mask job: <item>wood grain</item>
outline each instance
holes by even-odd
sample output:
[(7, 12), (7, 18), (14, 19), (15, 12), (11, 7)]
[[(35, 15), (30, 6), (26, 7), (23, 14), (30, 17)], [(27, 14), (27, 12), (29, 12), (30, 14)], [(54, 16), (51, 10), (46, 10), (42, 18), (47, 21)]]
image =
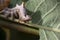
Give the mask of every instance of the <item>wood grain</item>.
[(10, 5), (10, 0), (0, 0), (0, 11), (5, 8), (8, 7), (9, 3)]

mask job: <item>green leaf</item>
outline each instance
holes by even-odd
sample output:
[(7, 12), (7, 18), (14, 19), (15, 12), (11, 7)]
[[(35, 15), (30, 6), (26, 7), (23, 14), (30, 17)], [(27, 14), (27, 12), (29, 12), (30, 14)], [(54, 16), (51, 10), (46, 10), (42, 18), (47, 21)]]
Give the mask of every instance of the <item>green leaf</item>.
[[(38, 24), (39, 25), (48, 26), (52, 28), (60, 29), (60, 0), (29, 0), (25, 1), (26, 3), (26, 8), (28, 12), (28, 15), (29, 13), (32, 18), (32, 23)], [(38, 29), (41, 30), (39, 32), (40, 36), (40, 40), (60, 40), (59, 37), (60, 39), (60, 33), (55, 32), (42, 29)], [(18, 3), (20, 3), (23, 1), (19, 0), (18, 1)], [(13, 5), (17, 3), (16, 2), (12, 3), (14, 2), (11, 2)], [(15, 1), (16, 0), (14, 0), (14, 1)], [(21, 2), (19, 2), (19, 1), (20, 1)]]
[[(30, 13), (33, 18), (33, 20), (32, 20), (33, 23), (38, 24), (40, 25), (41, 21), (43, 26), (44, 25), (44, 26), (47, 26), (58, 29), (60, 25), (59, 24), (60, 23), (60, 18), (59, 18), (60, 17), (60, 11), (59, 11), (60, 9), (59, 7), (60, 7), (60, 3), (58, 2), (58, 0), (28, 0), (28, 2), (26, 3), (26, 8), (30, 11), (34, 13)], [(52, 31), (44, 30), (44, 29), (40, 29), (39, 33), (40, 32), (40, 40), (59, 40), (59, 38), (58, 35), (57, 35), (58, 33), (56, 34), (55, 32)], [(39, 14), (41, 15), (39, 16)], [(39, 12), (38, 12), (39, 11)], [(37, 13), (36, 12), (37, 12)], [(39, 16), (39, 17), (38, 16)], [(40, 17), (40, 18), (39, 17)], [(39, 19), (38, 18), (39, 18)], [(59, 35), (60, 35), (60, 34)]]

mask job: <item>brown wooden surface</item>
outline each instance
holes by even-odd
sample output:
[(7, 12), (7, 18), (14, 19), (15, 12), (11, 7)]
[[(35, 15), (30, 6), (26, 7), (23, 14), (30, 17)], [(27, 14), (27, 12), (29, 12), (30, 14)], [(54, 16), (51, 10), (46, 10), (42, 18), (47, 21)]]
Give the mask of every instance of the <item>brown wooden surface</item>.
[(10, 0), (0, 0), (0, 10), (4, 9), (6, 6), (7, 8), (10, 2)]

